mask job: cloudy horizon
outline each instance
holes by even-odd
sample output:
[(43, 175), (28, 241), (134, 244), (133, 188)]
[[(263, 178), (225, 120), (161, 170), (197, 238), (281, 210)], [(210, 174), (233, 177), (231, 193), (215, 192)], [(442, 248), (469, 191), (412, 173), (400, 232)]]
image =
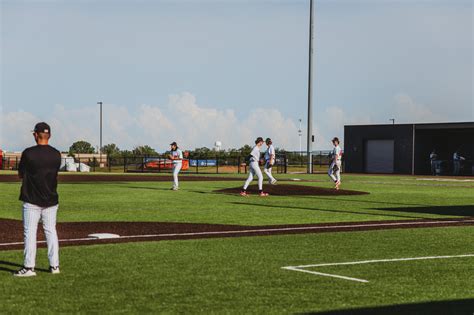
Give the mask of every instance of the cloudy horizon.
[[(74, 141), (85, 140), (97, 147), (99, 142), (99, 101), (104, 102), (104, 144), (115, 143), (123, 150), (146, 144), (160, 151), (166, 150), (170, 141), (178, 141), (184, 148), (213, 147), (215, 141), (222, 141), (224, 149), (251, 144), (256, 136), (273, 137), (276, 147), (299, 151), (299, 119), (303, 120), (303, 151), (306, 141), (308, 5), (306, 0), (244, 1), (138, 1), (124, 0), (113, 2), (97, 0), (73, 1), (18, 1), (4, 0), (0, 2), (1, 13), (0, 150), (19, 151), (33, 144), (30, 130), (37, 121), (47, 121), (53, 128), (52, 144), (65, 152)], [(392, 117), (398, 123), (450, 122), (474, 121), (473, 56), (473, 4), (470, 0), (437, 1), (331, 1), (316, 1), (314, 109), (315, 150), (329, 149), (332, 136), (343, 138), (343, 126), (349, 124), (387, 124)]]

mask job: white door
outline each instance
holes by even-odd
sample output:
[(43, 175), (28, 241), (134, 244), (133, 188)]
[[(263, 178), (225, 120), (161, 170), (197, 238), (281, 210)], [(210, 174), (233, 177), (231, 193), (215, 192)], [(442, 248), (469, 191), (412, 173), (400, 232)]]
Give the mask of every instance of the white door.
[(394, 173), (394, 140), (367, 140), (365, 148), (365, 171), (368, 173)]

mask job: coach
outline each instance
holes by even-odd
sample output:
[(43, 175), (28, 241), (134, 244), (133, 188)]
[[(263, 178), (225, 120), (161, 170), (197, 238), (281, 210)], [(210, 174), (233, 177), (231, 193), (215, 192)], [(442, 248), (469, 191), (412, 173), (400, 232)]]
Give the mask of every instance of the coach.
[(43, 122), (36, 124), (33, 135), (37, 145), (26, 149), (22, 154), (19, 166), (19, 176), (22, 180), (20, 199), (23, 203), (24, 248), (24, 267), (13, 274), (14, 276), (23, 277), (37, 276), (34, 270), (35, 266), (37, 244), (36, 240), (38, 223), (42, 221), (43, 227), (47, 242), (48, 254), (51, 274), (59, 274), (59, 243), (56, 228), (56, 219), (58, 207), (57, 177), (61, 162), (61, 155), (59, 151), (49, 145), (49, 140), (51, 136), (51, 127), (47, 124)]

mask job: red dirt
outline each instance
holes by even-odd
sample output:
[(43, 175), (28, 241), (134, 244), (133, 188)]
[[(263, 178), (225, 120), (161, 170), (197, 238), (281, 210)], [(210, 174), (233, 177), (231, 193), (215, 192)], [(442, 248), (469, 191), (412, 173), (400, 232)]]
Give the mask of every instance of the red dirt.
[[(236, 237), (293, 234), (362, 231), (386, 229), (464, 226), (474, 226), (474, 217), (466, 217), (461, 219), (413, 220), (386, 221), (352, 222), (320, 224), (261, 226), (218, 225), (204, 224), (150, 222), (84, 222), (58, 223), (57, 228), (61, 246), (69, 246), (114, 243), (151, 241), (168, 240), (179, 240), (205, 238)], [(0, 251), (5, 250), (22, 249), (23, 231), (22, 222), (17, 220), (0, 219)], [(112, 233), (120, 235), (121, 239), (97, 240), (83, 240), (93, 233)], [(38, 230), (38, 241), (45, 240), (41, 226)], [(44, 247), (45, 243), (40, 243), (39, 247)]]
[[(172, 176), (170, 173), (168, 176), (164, 175), (117, 175), (113, 174), (97, 175), (89, 174), (85, 175), (79, 174), (60, 174), (57, 180), (61, 183), (93, 182), (146, 182), (150, 181), (157, 182), (167, 182), (172, 181)], [(242, 179), (234, 177), (221, 177), (199, 176), (189, 176), (184, 175), (179, 177), (180, 181), (241, 181)], [(17, 175), (0, 175), (0, 182), (21, 182)]]
[[(308, 186), (298, 185), (279, 184), (277, 185), (264, 185), (264, 191), (269, 193), (270, 195), (279, 196), (293, 196), (297, 195), (312, 196), (331, 196), (354, 195), (364, 195), (369, 194), (368, 192), (348, 190), (343, 189), (339, 190), (328, 188)], [(239, 194), (242, 189), (241, 185), (240, 187), (217, 190), (215, 192), (221, 193), (234, 194)], [(258, 195), (258, 189), (257, 185), (250, 185), (247, 191), (250, 195)]]

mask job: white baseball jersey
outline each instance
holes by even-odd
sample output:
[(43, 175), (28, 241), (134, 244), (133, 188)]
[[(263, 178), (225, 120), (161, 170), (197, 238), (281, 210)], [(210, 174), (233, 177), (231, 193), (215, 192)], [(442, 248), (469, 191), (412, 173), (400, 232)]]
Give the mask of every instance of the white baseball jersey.
[(173, 160), (173, 164), (180, 164), (182, 163), (183, 155), (182, 151), (179, 149), (178, 149), (174, 151), (171, 151), (171, 155), (175, 158), (179, 158), (179, 160)]
[(268, 146), (266, 151), (265, 154), (265, 159), (266, 161), (270, 161), (273, 155), (274, 157), (275, 155), (275, 150), (273, 146), (274, 145), (269, 145), (271, 146)]
[(342, 157), (342, 150), (339, 145), (337, 146), (333, 149), (333, 159), (337, 161), (340, 161)]
[(255, 146), (254, 146), (250, 154), (251, 158), (250, 157), (250, 162), (258, 162), (260, 159), (260, 149), (257, 145)]

